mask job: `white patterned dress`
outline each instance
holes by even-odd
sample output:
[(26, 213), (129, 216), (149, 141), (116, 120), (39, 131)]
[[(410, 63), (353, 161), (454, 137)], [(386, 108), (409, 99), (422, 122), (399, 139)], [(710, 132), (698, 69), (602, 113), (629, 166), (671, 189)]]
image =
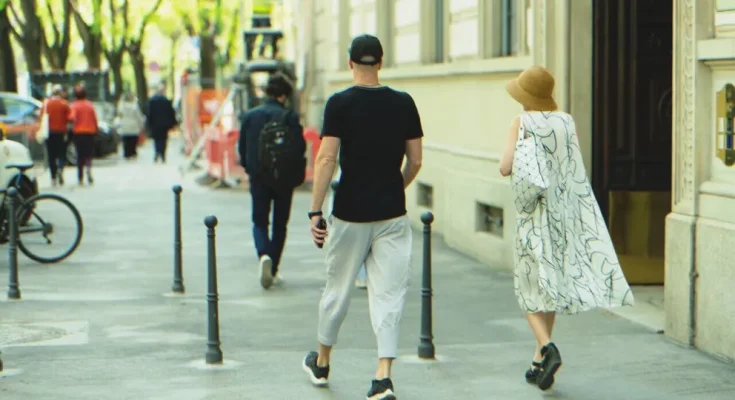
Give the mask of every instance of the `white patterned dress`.
[(532, 213), (517, 213), (515, 249), (515, 291), (520, 307), (526, 313), (547, 312), (557, 312), (565, 314), (574, 314), (594, 308), (608, 308), (635, 304), (633, 296), (621, 269), (611, 238), (586, 174), (572, 117), (564, 112), (527, 112), (522, 120), (526, 136), (532, 135), (537, 144), (543, 147), (549, 172), (549, 188)]

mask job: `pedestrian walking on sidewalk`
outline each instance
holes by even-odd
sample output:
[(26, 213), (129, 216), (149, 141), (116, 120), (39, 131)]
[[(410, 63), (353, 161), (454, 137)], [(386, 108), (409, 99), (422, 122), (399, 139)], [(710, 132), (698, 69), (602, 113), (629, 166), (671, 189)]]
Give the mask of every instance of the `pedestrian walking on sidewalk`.
[[(302, 365), (315, 386), (328, 385), (331, 349), (337, 342), (338, 333), (347, 313), (356, 277), (362, 265), (366, 266), (370, 316), (377, 343), (377, 369), (367, 395), (368, 400), (388, 400), (396, 398), (391, 377), (392, 364), (398, 353), (399, 327), (411, 274), (412, 232), (406, 213), (405, 189), (419, 173), (422, 159), (422, 128), (418, 111), (411, 95), (380, 84), (378, 74), (382, 63), (383, 49), (377, 37), (362, 34), (353, 40), (349, 53), (349, 65), (353, 72), (353, 86), (330, 97), (324, 111), (322, 140), (316, 161), (312, 205), (309, 216), (314, 242), (325, 245), (327, 280), (319, 306), (318, 351), (307, 353)], [(341, 171), (339, 187), (335, 194), (332, 216), (328, 216), (328, 226), (323, 224), (322, 207), (336, 166), (338, 152)]]
[(42, 113), (46, 114), (48, 121), (48, 134), (46, 138), (47, 159), (51, 177), (51, 181), (53, 186), (64, 184), (63, 170), (66, 162), (66, 153), (68, 134), (68, 125), (71, 121), (71, 109), (68, 103), (62, 96), (64, 92), (63, 86), (57, 84), (52, 87), (52, 96), (44, 102)]
[(159, 85), (154, 95), (149, 100), (146, 115), (146, 120), (154, 142), (154, 164), (160, 159), (162, 163), (166, 163), (166, 152), (169, 135), (169, 131), (177, 125), (176, 113), (171, 102), (165, 95), (165, 85)]
[(117, 112), (116, 125), (122, 139), (123, 145), (123, 155), (126, 160), (137, 158), (137, 148), (140, 137), (145, 128), (145, 115), (141, 112), (139, 104), (135, 96), (132, 92), (129, 91), (124, 94), (122, 100), (118, 103)]
[(500, 171), (503, 176), (511, 175), (517, 211), (515, 250), (515, 295), (536, 338), (536, 349), (530, 369), (526, 373), (526, 380), (545, 391), (554, 384), (554, 375), (563, 363), (559, 350), (551, 340), (556, 313), (574, 314), (595, 308), (607, 308), (633, 305), (634, 301), (631, 291), (620, 267), (612, 242), (586, 174), (573, 119), (569, 114), (559, 111), (553, 97), (554, 77), (543, 67), (531, 67), (507, 84), (506, 88), (511, 97), (523, 105), (524, 113), (513, 118), (507, 137), (507, 144), (500, 162)]
[(73, 139), (77, 154), (77, 175), (79, 185), (83, 185), (84, 172), (85, 166), (88, 184), (93, 184), (94, 180), (92, 174), (92, 161), (94, 156), (96, 135), (98, 134), (98, 121), (95, 109), (93, 103), (87, 99), (87, 93), (85, 88), (81, 85), (76, 87), (74, 92), (75, 100), (71, 106), (71, 111)]
[[(259, 269), (261, 286), (265, 289), (282, 282), (279, 268), (287, 236), (287, 226), (290, 216), (294, 189), (304, 182), (306, 161), (305, 157), (306, 145), (298, 113), (284, 105), (293, 92), (292, 83), (283, 75), (278, 73), (270, 76), (265, 90), (268, 98), (263, 104), (248, 111), (242, 118), (239, 145), (240, 161), (248, 174), (252, 204), (253, 235), (259, 263)], [(269, 222), (272, 207), (273, 214), (271, 232), (269, 235)]]

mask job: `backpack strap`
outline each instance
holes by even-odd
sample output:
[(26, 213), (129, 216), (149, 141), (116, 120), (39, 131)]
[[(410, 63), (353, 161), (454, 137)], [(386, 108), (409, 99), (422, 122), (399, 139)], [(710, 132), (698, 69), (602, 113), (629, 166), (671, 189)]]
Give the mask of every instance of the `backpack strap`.
[(291, 110), (287, 108), (284, 108), (284, 109), (277, 117), (272, 120), (274, 122), (286, 123), (286, 119), (288, 115), (289, 115)]

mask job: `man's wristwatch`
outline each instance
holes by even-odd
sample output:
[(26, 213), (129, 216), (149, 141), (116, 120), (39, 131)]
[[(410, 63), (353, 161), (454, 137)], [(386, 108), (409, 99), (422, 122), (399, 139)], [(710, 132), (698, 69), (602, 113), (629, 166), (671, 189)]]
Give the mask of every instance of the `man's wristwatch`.
[(308, 212), (308, 216), (309, 220), (316, 216), (322, 216), (323, 214), (323, 212), (321, 211), (310, 211), (312, 212)]

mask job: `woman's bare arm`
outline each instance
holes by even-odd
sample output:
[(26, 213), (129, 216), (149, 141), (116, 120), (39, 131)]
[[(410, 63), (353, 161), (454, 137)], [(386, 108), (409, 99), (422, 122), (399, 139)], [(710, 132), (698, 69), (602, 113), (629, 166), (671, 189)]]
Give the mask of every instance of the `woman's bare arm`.
[(502, 176), (509, 176), (512, 172), (513, 161), (520, 124), (520, 117), (516, 116), (512, 121), (508, 132), (506, 145), (500, 161), (500, 172)]

